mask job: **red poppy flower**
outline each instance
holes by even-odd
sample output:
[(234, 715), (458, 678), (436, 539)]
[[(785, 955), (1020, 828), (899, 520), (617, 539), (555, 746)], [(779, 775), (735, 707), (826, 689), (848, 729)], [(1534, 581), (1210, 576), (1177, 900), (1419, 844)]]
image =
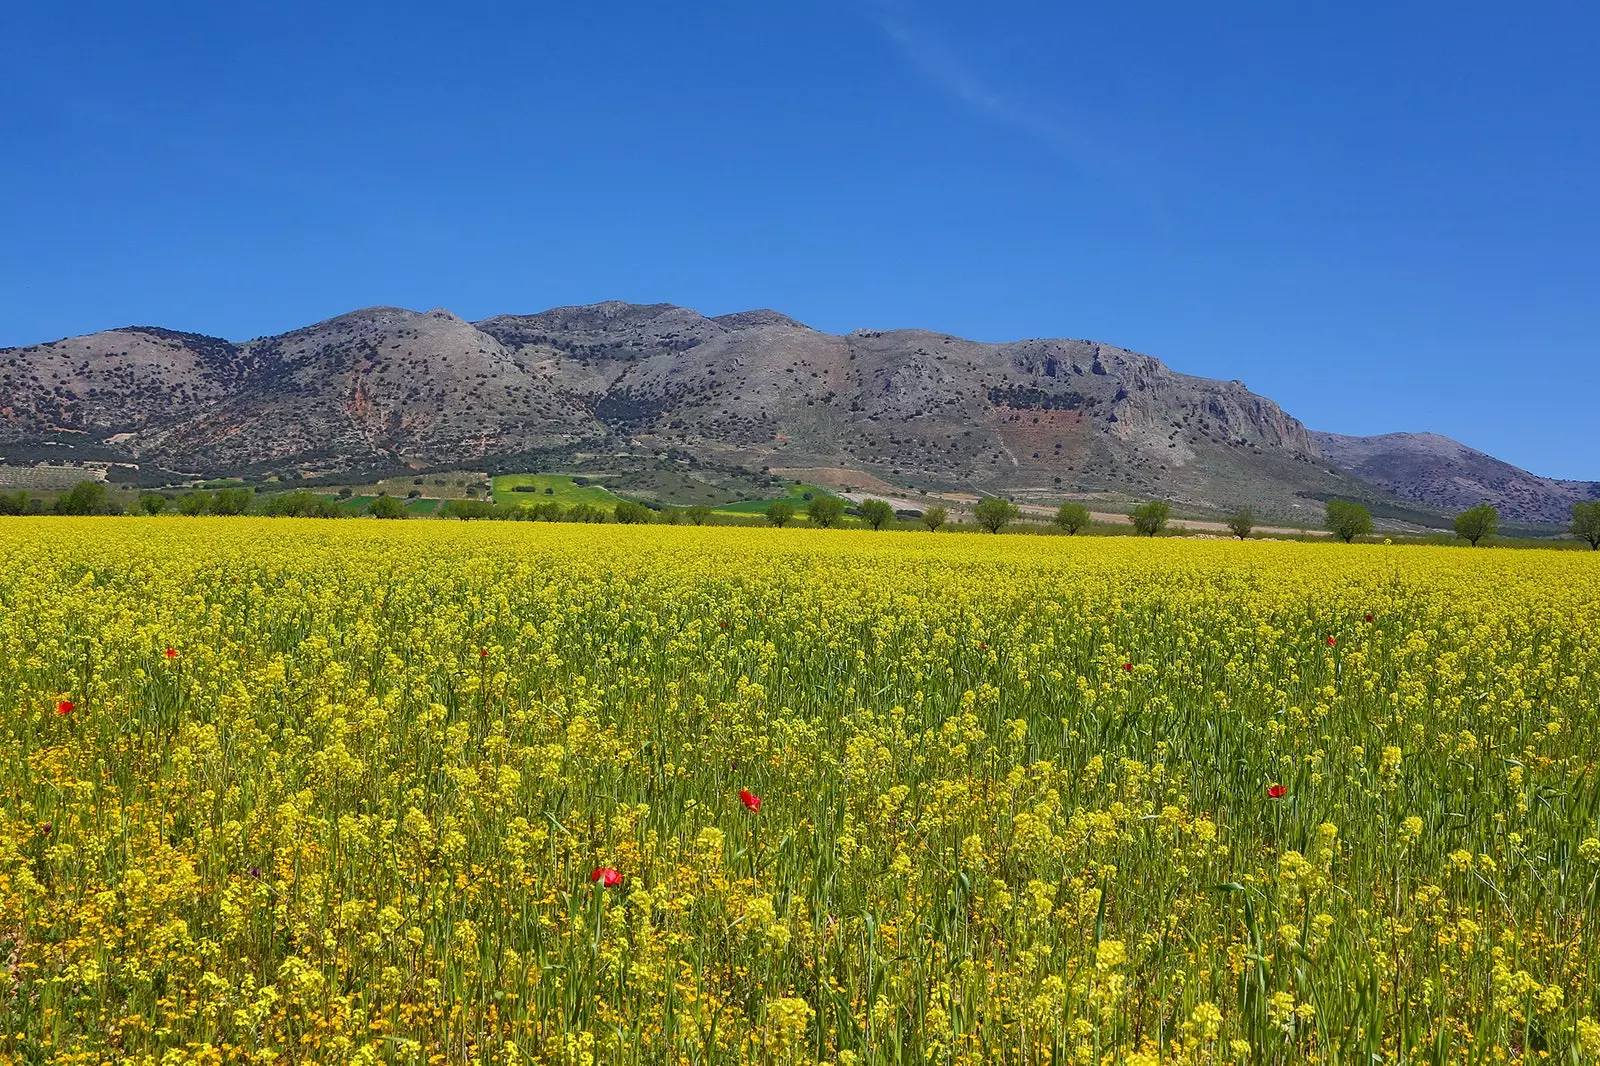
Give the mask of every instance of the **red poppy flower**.
[(1374, 616), (1370, 613), (1365, 615), (1365, 621), (1368, 623), (1372, 623), (1374, 620)]
[(173, 647), (167, 647), (164, 652), (166, 659), (175, 659), (178, 653)]
[(748, 790), (740, 790), (739, 795), (740, 800), (743, 805), (752, 812), (758, 813), (762, 802), (760, 798)]
[(1284, 797), (1287, 792), (1286, 786), (1279, 784), (1272, 784), (1267, 789), (1267, 794), (1270, 798), (1277, 799)]
[(987, 644), (981, 641), (979, 645), (980, 650), (987, 650)]
[(606, 887), (614, 887), (620, 884), (622, 877), (617, 869), (606, 867), (592, 869), (590, 877), (591, 883), (599, 883)]
[(1124, 672), (1132, 672), (1134, 668), (1133, 663), (1125, 663), (1121, 666)]
[(480, 648), (479, 655), (481, 659), (486, 659), (489, 655), (488, 649), (484, 648)]
[(1336, 642), (1336, 638), (1330, 635), (1327, 639), (1327, 644), (1331, 647), (1335, 646)]
[(57, 715), (64, 716), (71, 714), (76, 706), (69, 700), (60, 700), (56, 706)]

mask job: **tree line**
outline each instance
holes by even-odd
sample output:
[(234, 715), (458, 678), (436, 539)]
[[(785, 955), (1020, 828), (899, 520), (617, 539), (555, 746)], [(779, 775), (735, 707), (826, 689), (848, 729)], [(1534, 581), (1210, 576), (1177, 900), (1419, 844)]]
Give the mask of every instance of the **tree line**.
[[(655, 509), (633, 501), (620, 501), (611, 510), (586, 502), (566, 506), (554, 500), (524, 505), (473, 499), (446, 499), (437, 516), (448, 519), (640, 524), (652, 523), (706, 525), (714, 510), (705, 504)], [(194, 490), (175, 497), (156, 492), (144, 492), (137, 498), (136, 511), (149, 515), (171, 512), (189, 516), (257, 514), (272, 517), (348, 518), (353, 513), (337, 500), (303, 489), (258, 497), (250, 488), (233, 487), (214, 490)], [(24, 490), (0, 494), (0, 515), (50, 514), (76, 516), (124, 514), (126, 510), (101, 481), (80, 481), (50, 504)], [(850, 513), (876, 532), (901, 516), (888, 501), (870, 498), (849, 509), (842, 498), (819, 495), (809, 501), (805, 519), (816, 528), (835, 528)], [(1370, 509), (1354, 501), (1333, 498), (1325, 503), (1325, 529), (1347, 544), (1374, 532)], [(1496, 536), (1500, 515), (1494, 506), (1483, 502), (1454, 517), (1454, 533), (1475, 547)], [(998, 534), (1022, 517), (1017, 504), (1002, 497), (985, 497), (975, 505), (973, 516), (980, 529)], [(1136, 534), (1156, 537), (1169, 525), (1171, 504), (1157, 500), (1138, 504), (1127, 513)], [(1600, 500), (1573, 503), (1569, 533), (1600, 551)], [(1086, 504), (1070, 501), (1060, 505), (1050, 524), (1067, 535), (1075, 535), (1092, 525), (1092, 515)], [(381, 493), (362, 510), (382, 520), (411, 517), (403, 500)], [(781, 528), (797, 520), (799, 508), (789, 499), (773, 501), (763, 514), (769, 525)], [(1223, 525), (1238, 539), (1250, 538), (1257, 522), (1251, 509), (1241, 509), (1228, 516)], [(949, 525), (949, 511), (941, 505), (910, 513), (928, 531), (937, 531)]]

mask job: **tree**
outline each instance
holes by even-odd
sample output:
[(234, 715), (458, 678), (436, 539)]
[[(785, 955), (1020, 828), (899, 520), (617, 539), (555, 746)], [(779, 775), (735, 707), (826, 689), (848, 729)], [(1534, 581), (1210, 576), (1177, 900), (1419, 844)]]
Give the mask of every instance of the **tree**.
[(1069, 535), (1074, 535), (1089, 525), (1091, 521), (1091, 513), (1085, 504), (1078, 502), (1066, 502), (1061, 504), (1053, 520), (1053, 524)]
[(867, 499), (860, 504), (858, 510), (859, 516), (875, 531), (880, 529), (886, 523), (893, 520), (894, 512), (893, 507), (885, 501), (876, 499)]
[(240, 487), (220, 490), (211, 502), (211, 509), (214, 514), (231, 516), (244, 514), (248, 511), (252, 501), (252, 493), (247, 489)]
[(808, 507), (808, 518), (811, 523), (821, 528), (830, 528), (838, 524), (843, 514), (844, 504), (840, 498), (832, 496), (821, 496), (812, 499)]
[(1352, 542), (1355, 537), (1369, 534), (1374, 530), (1371, 515), (1366, 507), (1352, 501), (1333, 499), (1326, 503), (1326, 526), (1336, 536), (1348, 543)]
[(621, 501), (615, 506), (614, 513), (615, 520), (620, 524), (648, 524), (653, 516), (649, 508), (639, 503), (632, 501)]
[(922, 524), (931, 532), (936, 531), (944, 525), (947, 520), (948, 514), (947, 509), (942, 506), (931, 506), (924, 510), (921, 519)]
[(109, 510), (109, 498), (105, 485), (97, 481), (85, 480), (77, 483), (65, 494), (56, 500), (54, 509), (57, 514), (78, 516), (104, 514)]
[(177, 502), (178, 509), (183, 515), (194, 516), (202, 515), (210, 510), (212, 502), (212, 493), (202, 490), (184, 494)]
[(408, 515), (404, 504), (399, 500), (384, 493), (374, 498), (369, 504), (367, 508), (368, 513), (379, 519), (406, 519)]
[(148, 492), (142, 494), (139, 498), (140, 509), (149, 515), (157, 515), (166, 509), (170, 501), (160, 493)]
[(694, 504), (685, 509), (684, 515), (691, 523), (697, 526), (703, 526), (711, 515), (711, 508), (704, 504)]
[(1493, 536), (1497, 530), (1499, 514), (1496, 508), (1486, 502), (1469, 509), (1456, 517), (1454, 521), (1455, 532), (1460, 537), (1469, 541), (1475, 548), (1482, 539)]
[(772, 526), (781, 528), (794, 518), (796, 508), (793, 503), (785, 499), (774, 501), (766, 510), (765, 517)]
[(1171, 509), (1168, 502), (1156, 500), (1137, 506), (1130, 513), (1130, 518), (1137, 533), (1148, 536), (1156, 536), (1164, 529), (1169, 518)]
[(1253, 512), (1248, 508), (1242, 508), (1229, 516), (1226, 523), (1228, 530), (1239, 539), (1248, 539), (1254, 527), (1254, 519)]
[(975, 508), (974, 515), (981, 527), (992, 533), (999, 533), (1009, 524), (1017, 519), (1020, 514), (1018, 507), (1010, 501), (1000, 497), (989, 497), (980, 501)]
[(1572, 507), (1572, 523), (1569, 529), (1574, 535), (1590, 544), (1592, 549), (1600, 551), (1600, 500), (1574, 503)]
[(28, 513), (30, 500), (27, 490), (19, 489), (15, 493), (5, 494), (0, 494), (0, 515), (10, 515), (19, 516)]

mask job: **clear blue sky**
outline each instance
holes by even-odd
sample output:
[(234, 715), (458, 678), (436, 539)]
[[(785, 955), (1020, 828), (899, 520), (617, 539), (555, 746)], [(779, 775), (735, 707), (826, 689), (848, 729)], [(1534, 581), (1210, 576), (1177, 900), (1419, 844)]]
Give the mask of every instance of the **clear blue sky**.
[(468, 319), (606, 299), (674, 301), (711, 314), (769, 305), (829, 331), (918, 325), (980, 339), (1081, 336), (1145, 351), (1186, 372), (1243, 380), (1313, 427), (1347, 432), (1434, 429), (1546, 475), (1600, 479), (1593, 424), (1600, 391), (1600, 6), (1589, 0), (1322, 3), (821, 0), (811, 3), (251, 3), (10, 2), (0, 12), (0, 345), (16, 345), (138, 322), (248, 339), (372, 304), (451, 308)]

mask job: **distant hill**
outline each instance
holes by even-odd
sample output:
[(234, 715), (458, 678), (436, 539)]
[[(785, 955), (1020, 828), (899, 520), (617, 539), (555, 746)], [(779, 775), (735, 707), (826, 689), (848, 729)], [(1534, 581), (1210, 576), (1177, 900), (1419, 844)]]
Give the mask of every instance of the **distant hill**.
[(775, 311), (759, 310), (708, 318), (684, 307), (612, 302), (467, 322), (445, 310), (364, 309), (281, 335), (237, 342), (155, 327), (131, 327), (0, 352), (0, 446), (10, 458), (97, 459), (191, 474), (323, 473), (491, 465), (547, 468), (603, 456), (670, 455), (686, 466), (803, 472), (811, 480), (1009, 495), (1042, 501), (1077, 492), (1120, 499), (1162, 497), (1196, 510), (1221, 511), (1245, 504), (1276, 520), (1315, 524), (1329, 496), (1363, 498), (1403, 521), (1438, 521), (1404, 500), (1426, 500), (1326, 462), (1307, 427), (1239, 382), (1184, 376), (1152, 357), (1088, 340), (1031, 340), (993, 345), (915, 329), (824, 334)]
[(1443, 436), (1429, 433), (1396, 433), (1365, 437), (1318, 432), (1312, 436), (1325, 458), (1334, 466), (1398, 496), (1451, 514), (1485, 501), (1497, 507), (1503, 518), (1537, 524), (1567, 523), (1574, 502), (1600, 499), (1600, 482), (1567, 481), (1540, 477)]

